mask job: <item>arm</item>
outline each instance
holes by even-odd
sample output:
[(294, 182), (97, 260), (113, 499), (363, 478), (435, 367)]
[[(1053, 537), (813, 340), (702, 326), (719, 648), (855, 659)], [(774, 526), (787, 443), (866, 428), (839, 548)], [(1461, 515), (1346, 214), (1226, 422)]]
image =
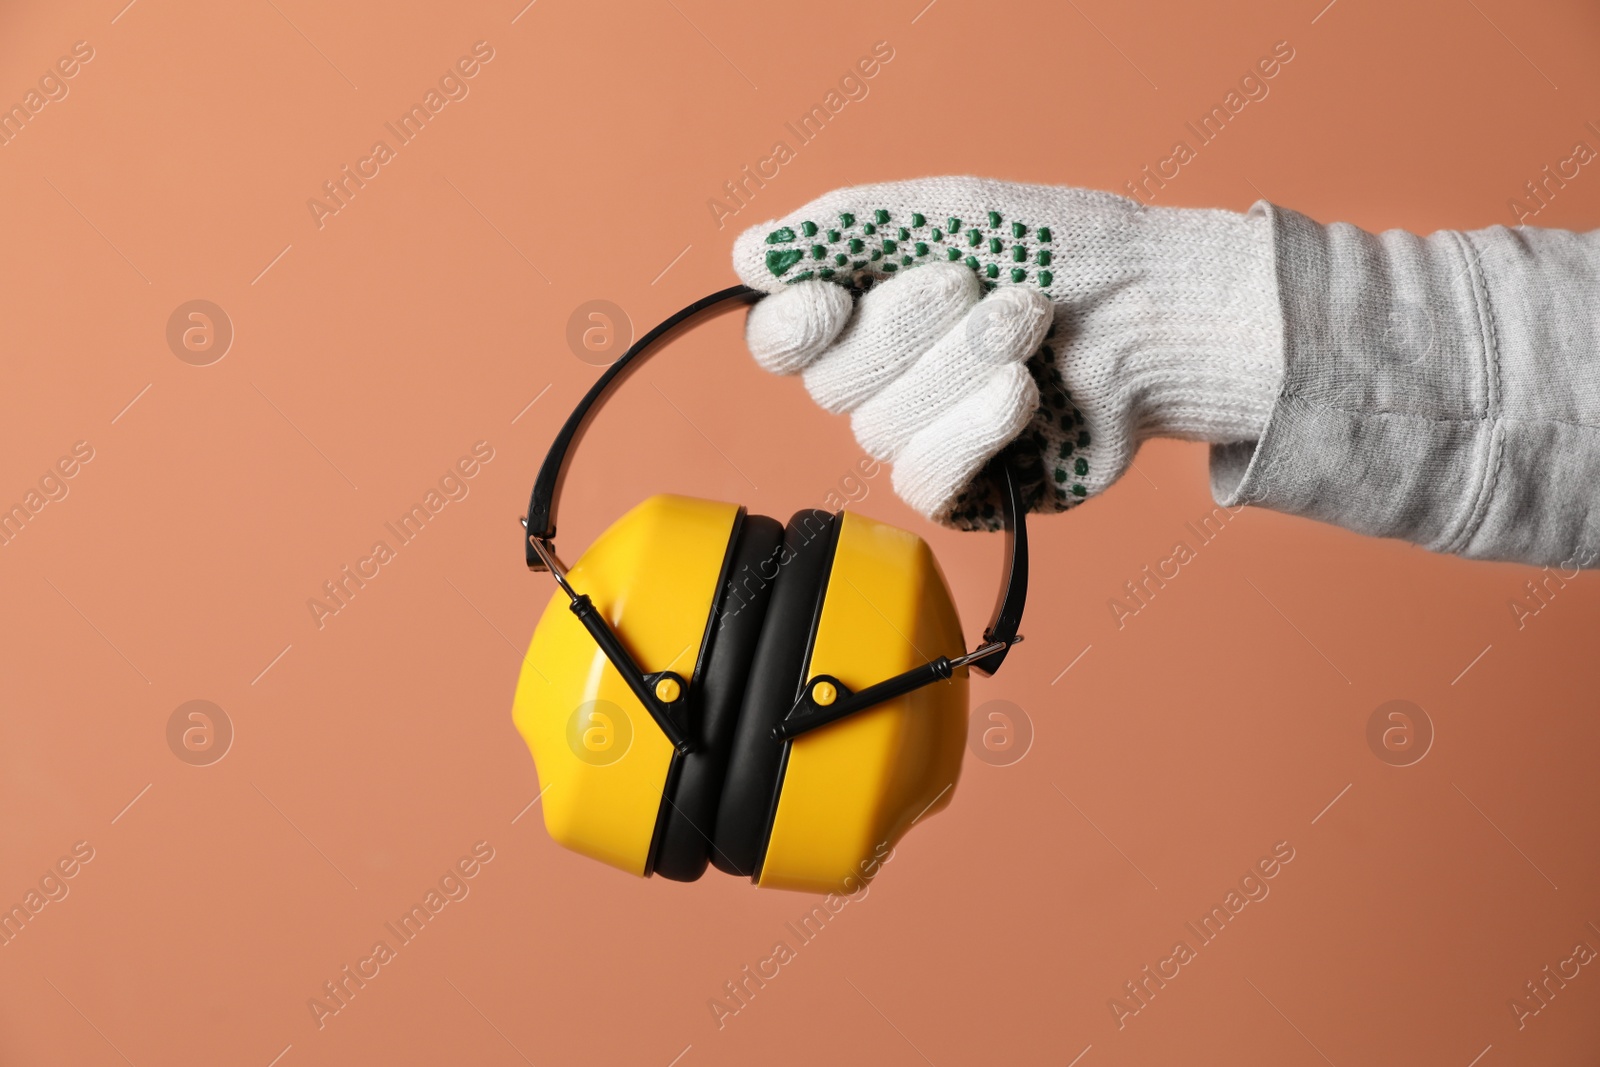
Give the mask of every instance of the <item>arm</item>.
[[(979, 474), (986, 460), (1015, 439), (1037, 460), (1025, 497), (1032, 510), (1065, 510), (1095, 496), (1126, 470), (1141, 440), (1162, 435), (1213, 444), (1213, 492), (1224, 505), (1251, 503), (1465, 556), (1573, 566), (1600, 565), (1600, 315), (1589, 307), (1600, 290), (1600, 237), (1530, 229), (1374, 235), (1344, 224), (1327, 226), (1261, 201), (1249, 213), (1152, 207), (1087, 190), (950, 178), (843, 189), (739, 237), (733, 258), (744, 282), (779, 294), (753, 309), (746, 334), (753, 353), (771, 371), (800, 374), (815, 399), (830, 412), (849, 413), (857, 439), (877, 458), (894, 463), (895, 490), (925, 516), (962, 528), (991, 525), (995, 492)], [(842, 283), (868, 292), (853, 304)]]

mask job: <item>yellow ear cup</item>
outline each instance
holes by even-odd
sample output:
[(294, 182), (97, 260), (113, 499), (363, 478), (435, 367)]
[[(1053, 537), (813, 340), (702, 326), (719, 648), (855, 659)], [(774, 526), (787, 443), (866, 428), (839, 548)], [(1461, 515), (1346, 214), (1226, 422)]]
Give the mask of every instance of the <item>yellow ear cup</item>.
[[(878, 860), (913, 823), (949, 801), (959, 773), (966, 730), (968, 670), (962, 666), (948, 681), (928, 686), (793, 739), (784, 769), (778, 803), (758, 885), (822, 892), (851, 892), (874, 874)], [(915, 534), (845, 511), (805, 679), (827, 673), (855, 691), (940, 656), (957, 657), (965, 651), (959, 622), (946, 582), (929, 547)]]
[[(564, 846), (637, 875), (644, 875), (673, 756), (673, 746), (570, 609), (568, 597), (557, 589), (541, 617), (523, 663), (514, 704), (514, 722), (528, 744), (537, 767), (546, 827), (552, 838)], [(692, 676), (738, 511), (737, 505), (660, 494), (641, 503), (615, 522), (567, 571), (568, 580), (590, 597), (646, 672), (673, 671), (686, 679)]]

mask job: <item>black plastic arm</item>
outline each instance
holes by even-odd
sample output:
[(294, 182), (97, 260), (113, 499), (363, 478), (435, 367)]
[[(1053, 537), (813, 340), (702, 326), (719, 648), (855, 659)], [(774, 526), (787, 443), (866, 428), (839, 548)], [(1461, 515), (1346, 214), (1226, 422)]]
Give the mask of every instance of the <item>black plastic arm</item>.
[[(700, 313), (718, 306), (751, 303), (763, 296), (762, 292), (737, 284), (707, 296), (680, 310), (637, 341), (601, 375), (572, 412), (550, 447), (533, 487), (526, 519), (526, 536), (538, 538), (548, 545), (556, 534), (555, 511), (569, 453), (581, 437), (591, 415), (603, 397), (658, 341)], [(544, 570), (545, 566), (531, 544), (524, 542), (526, 565), (531, 570)]]
[(983, 633), (984, 643), (999, 642), (1002, 648), (971, 663), (973, 669), (985, 675), (993, 675), (1003, 662), (1011, 646), (1016, 643), (1026, 600), (1029, 572), (1029, 557), (1025, 516), (1027, 510), (1023, 500), (1018, 464), (1011, 451), (1007, 450), (991, 462), (990, 471), (998, 480), (1002, 497), (1002, 517), (1006, 542), (1007, 574), (990, 623)]
[[(686, 706), (687, 682), (671, 671), (645, 675), (587, 595), (580, 594), (572, 598), (570, 609), (579, 619), (675, 748), (682, 754), (691, 750), (685, 726), (674, 717), (674, 712)], [(656, 685), (668, 677), (675, 682), (675, 699), (669, 703), (657, 698)]]
[[(932, 683), (950, 678), (954, 669), (952, 661), (944, 656), (854, 693), (831, 675), (820, 675), (811, 679), (787, 716), (774, 727), (772, 733), (775, 740), (785, 740), (834, 722)], [(818, 702), (819, 688), (832, 698), (826, 705)]]

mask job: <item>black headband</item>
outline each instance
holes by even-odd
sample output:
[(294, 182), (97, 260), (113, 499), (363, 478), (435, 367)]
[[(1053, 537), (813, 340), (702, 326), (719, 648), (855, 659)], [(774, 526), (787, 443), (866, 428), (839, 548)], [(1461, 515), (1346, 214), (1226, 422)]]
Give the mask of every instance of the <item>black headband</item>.
[[(531, 571), (551, 569), (573, 601), (574, 610), (674, 743), (684, 748), (684, 734), (669, 705), (659, 701), (653, 691), (657, 675), (644, 675), (600, 615), (587, 606), (587, 597), (573, 590), (554, 566), (555, 512), (569, 454), (582, 436), (590, 418), (608, 393), (660, 340), (703, 312), (756, 302), (766, 294), (739, 284), (706, 296), (675, 313), (639, 339), (599, 377), (570, 414), (549, 449), (534, 484), (524, 525), (525, 562)], [(955, 661), (943, 658), (840, 700), (823, 715), (793, 716), (805, 719), (807, 730), (945, 676), (957, 666), (968, 666), (991, 675), (1003, 661), (1010, 646), (1020, 641), (1018, 631), (1026, 597), (1028, 557), (1025, 517), (1019, 475), (1009, 452), (992, 461), (990, 470), (1000, 488), (1002, 523), (1007, 538), (1008, 572), (989, 626), (983, 631), (984, 647)]]

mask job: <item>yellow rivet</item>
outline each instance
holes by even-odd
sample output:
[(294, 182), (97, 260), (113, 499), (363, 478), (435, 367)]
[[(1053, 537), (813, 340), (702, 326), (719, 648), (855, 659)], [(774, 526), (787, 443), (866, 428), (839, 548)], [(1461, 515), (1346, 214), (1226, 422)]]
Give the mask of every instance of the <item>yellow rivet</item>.
[(826, 681), (820, 681), (813, 686), (812, 696), (813, 702), (819, 706), (829, 706), (837, 699), (837, 691), (834, 685)]
[(655, 687), (655, 696), (664, 703), (671, 703), (677, 700), (681, 693), (681, 687), (676, 679), (669, 677), (659, 679)]

